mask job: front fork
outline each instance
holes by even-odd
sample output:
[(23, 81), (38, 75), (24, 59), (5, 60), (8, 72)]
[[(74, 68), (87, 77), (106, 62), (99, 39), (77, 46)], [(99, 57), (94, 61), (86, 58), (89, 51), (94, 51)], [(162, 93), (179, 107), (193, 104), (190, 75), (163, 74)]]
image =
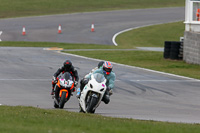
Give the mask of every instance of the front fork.
[(89, 92), (89, 93), (87, 97), (86, 103), (87, 105), (90, 101), (92, 97), (98, 98), (99, 96), (100, 95), (93, 92)]

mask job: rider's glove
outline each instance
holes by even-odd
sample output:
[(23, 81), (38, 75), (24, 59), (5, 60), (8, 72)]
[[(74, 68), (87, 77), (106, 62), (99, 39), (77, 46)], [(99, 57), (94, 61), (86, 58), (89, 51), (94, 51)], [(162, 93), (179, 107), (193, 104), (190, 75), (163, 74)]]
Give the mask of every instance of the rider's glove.
[(52, 89), (51, 94), (52, 95), (54, 95), (54, 89)]
[(81, 80), (81, 84), (86, 85), (89, 81), (89, 79), (88, 78), (84, 78)]
[(109, 87), (107, 87), (107, 90), (109, 94), (110, 95), (114, 94), (113, 93), (112, 89)]
[(53, 79), (52, 79), (54, 83), (57, 83), (57, 79), (53, 76)]
[(78, 84), (78, 82), (76, 80), (74, 83), (75, 88)]
[(113, 93), (112, 89), (110, 90), (109, 91), (109, 95), (112, 95)]
[(74, 88), (73, 87), (72, 92), (75, 92), (77, 90)]

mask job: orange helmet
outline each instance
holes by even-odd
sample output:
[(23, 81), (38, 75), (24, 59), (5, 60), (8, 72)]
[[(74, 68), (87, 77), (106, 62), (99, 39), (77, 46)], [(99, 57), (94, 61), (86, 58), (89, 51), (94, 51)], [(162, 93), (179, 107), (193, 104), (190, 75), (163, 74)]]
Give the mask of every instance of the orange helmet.
[(106, 61), (105, 61), (103, 65), (103, 70), (105, 74), (109, 75), (111, 72), (113, 67), (111, 63), (112, 62)]

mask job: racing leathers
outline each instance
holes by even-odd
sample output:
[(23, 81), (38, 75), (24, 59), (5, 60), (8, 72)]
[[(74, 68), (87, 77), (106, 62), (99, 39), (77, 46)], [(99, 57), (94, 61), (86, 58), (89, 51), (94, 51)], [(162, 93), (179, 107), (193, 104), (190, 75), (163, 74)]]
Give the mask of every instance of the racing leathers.
[[(52, 84), (52, 90), (51, 95), (54, 95), (55, 89), (56, 91), (56, 86), (55, 86), (57, 82), (57, 78), (61, 73), (64, 74), (65, 72), (69, 72), (72, 76), (75, 83), (75, 88), (78, 84), (79, 78), (77, 70), (75, 69), (71, 62), (72, 61), (66, 60), (68, 61), (65, 61), (63, 66), (57, 70), (55, 74), (53, 75)], [(66, 63), (70, 63), (68, 64), (66, 66)]]

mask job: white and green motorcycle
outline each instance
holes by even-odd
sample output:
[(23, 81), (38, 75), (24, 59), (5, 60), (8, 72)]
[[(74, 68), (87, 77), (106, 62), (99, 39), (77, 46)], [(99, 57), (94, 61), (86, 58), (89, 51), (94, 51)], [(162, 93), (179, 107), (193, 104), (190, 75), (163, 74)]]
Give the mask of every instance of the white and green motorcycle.
[(78, 97), (80, 109), (80, 112), (89, 113), (94, 113), (96, 109), (99, 105), (101, 102), (103, 97), (106, 90), (106, 80), (104, 76), (104, 75), (97, 73), (91, 75), (91, 79), (89, 81), (84, 87), (81, 93), (81, 95), (79, 99)]

